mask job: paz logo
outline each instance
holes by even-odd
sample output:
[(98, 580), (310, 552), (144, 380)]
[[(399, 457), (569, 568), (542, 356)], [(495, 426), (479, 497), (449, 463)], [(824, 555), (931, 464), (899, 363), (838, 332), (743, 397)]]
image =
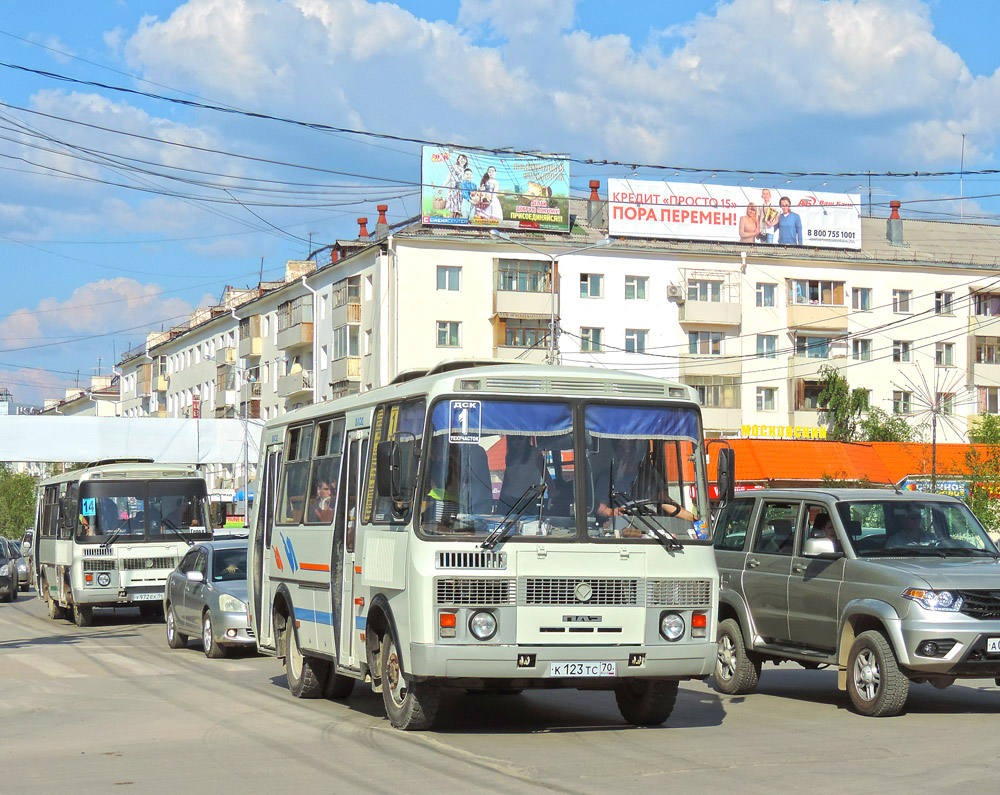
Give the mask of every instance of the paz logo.
[(285, 553), (285, 557), (293, 573), (299, 568), (293, 546), (291, 541), (282, 534), (280, 534)]

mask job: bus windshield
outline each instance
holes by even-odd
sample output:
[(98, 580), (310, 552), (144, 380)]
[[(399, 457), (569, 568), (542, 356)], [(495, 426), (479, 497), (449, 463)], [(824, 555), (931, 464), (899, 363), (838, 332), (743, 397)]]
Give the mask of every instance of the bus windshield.
[(79, 543), (126, 542), (143, 542), (170, 541), (209, 537), (211, 533), (207, 512), (208, 500), (204, 481), (195, 479), (163, 479), (153, 481), (131, 480), (96, 480), (83, 482), (80, 486), (80, 509), (76, 538)]
[[(698, 485), (704, 482), (704, 452), (696, 408), (594, 403), (583, 408), (584, 428), (576, 427), (571, 403), (515, 400), (446, 400), (436, 403), (431, 414), (431, 438), (419, 494), (420, 530), (433, 536), (488, 537), (500, 530), (509, 539), (540, 536), (568, 540), (578, 537), (578, 516), (583, 518), (587, 539), (657, 540), (670, 543), (709, 542), (707, 523), (699, 519), (707, 514), (707, 493)], [(577, 493), (576, 439), (581, 436), (586, 455), (582, 480), (586, 492)]]
[(434, 405), (430, 449), (422, 485), (420, 512), (421, 530), (432, 535), (488, 536), (500, 526), (505, 517), (512, 523), (511, 536), (547, 536), (566, 539), (576, 535), (572, 411), (569, 403), (485, 400), (467, 401), (445, 400)]

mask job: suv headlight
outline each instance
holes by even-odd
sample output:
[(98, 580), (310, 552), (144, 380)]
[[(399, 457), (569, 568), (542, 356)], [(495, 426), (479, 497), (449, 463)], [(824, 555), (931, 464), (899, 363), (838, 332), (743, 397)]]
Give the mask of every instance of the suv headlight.
[(8, 576), (10, 571), (9, 564), (5, 563), (6, 564), (0, 565), (0, 576)]
[(248, 606), (244, 602), (229, 594), (220, 594), (219, 605), (220, 609), (224, 612), (246, 612)]
[(939, 591), (911, 588), (902, 593), (903, 598), (909, 599), (918, 603), (927, 610), (947, 612), (959, 612), (963, 604), (963, 600), (960, 595), (947, 590)]

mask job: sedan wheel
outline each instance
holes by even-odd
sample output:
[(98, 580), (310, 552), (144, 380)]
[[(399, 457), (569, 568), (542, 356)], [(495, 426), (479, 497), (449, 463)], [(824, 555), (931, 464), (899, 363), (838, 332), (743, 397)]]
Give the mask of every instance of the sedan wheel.
[(173, 605), (168, 605), (165, 615), (167, 644), (170, 649), (180, 649), (187, 647), (188, 636), (177, 631)]
[(207, 657), (212, 658), (223, 658), (226, 654), (226, 648), (217, 643), (215, 639), (211, 613), (206, 611), (203, 618), (203, 629), (202, 638), (204, 651)]

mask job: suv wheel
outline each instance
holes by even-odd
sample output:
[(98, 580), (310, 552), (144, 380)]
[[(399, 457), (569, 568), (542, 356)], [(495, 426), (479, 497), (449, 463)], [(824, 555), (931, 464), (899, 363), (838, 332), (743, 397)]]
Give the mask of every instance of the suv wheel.
[(717, 642), (718, 654), (714, 673), (715, 685), (718, 690), (729, 695), (742, 695), (754, 692), (758, 686), (761, 668), (761, 660), (757, 655), (747, 652), (738, 620), (730, 618), (719, 623), (717, 633)]
[(895, 655), (887, 639), (881, 632), (870, 630), (859, 635), (851, 646), (847, 663), (847, 689), (853, 705), (858, 712), (864, 715), (875, 717), (895, 716), (901, 712), (908, 696), (909, 680), (900, 672)]

